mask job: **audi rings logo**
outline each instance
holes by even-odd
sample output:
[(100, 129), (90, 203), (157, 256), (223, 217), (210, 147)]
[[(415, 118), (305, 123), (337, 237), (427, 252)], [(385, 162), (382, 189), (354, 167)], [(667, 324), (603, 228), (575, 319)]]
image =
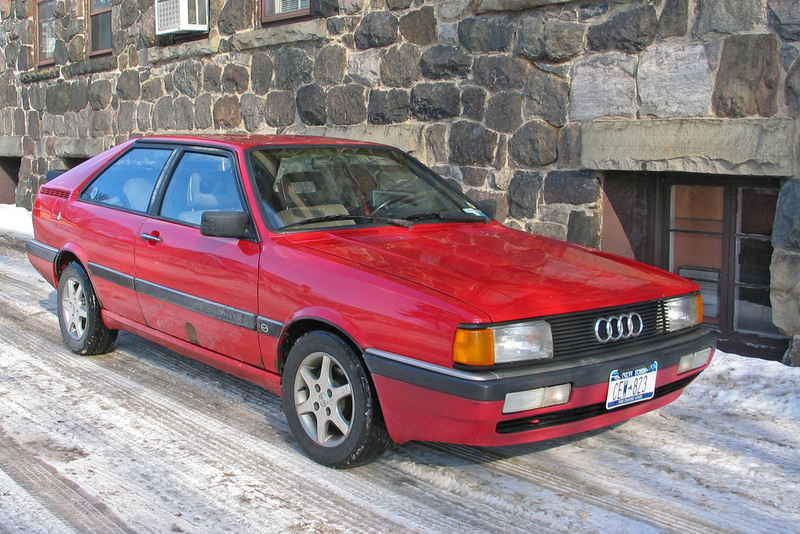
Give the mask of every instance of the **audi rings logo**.
[(644, 329), (644, 324), (643, 320), (639, 314), (634, 312), (629, 314), (597, 319), (594, 324), (594, 333), (596, 338), (600, 343), (604, 343), (632, 338), (641, 334)]

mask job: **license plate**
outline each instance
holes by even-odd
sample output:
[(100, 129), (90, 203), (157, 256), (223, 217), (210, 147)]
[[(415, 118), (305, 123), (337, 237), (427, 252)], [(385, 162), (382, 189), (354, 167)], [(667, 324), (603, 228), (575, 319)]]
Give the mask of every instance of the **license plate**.
[(654, 396), (658, 364), (655, 360), (651, 366), (643, 368), (622, 372), (615, 370), (610, 374), (606, 405), (606, 409), (611, 409), (650, 399)]

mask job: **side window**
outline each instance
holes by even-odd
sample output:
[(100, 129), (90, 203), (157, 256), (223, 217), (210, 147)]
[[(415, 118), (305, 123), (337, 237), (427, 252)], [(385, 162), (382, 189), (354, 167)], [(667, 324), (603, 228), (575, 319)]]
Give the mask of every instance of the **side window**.
[(180, 161), (167, 187), (160, 213), (163, 217), (196, 225), (201, 223), (203, 211), (244, 211), (237, 187), (231, 161), (228, 157), (219, 155), (187, 152)]
[(54, 57), (56, 42), (56, 20), (54, 10), (56, 4), (55, 0), (41, 0), (36, 3), (37, 44), (36, 51), (37, 62), (41, 64), (53, 63)]
[(102, 204), (120, 207), (143, 213), (147, 211), (156, 182), (172, 152), (168, 149), (135, 148), (127, 153), (117, 160), (83, 190), (79, 199)]
[(103, 53), (111, 51), (112, 45), (112, 25), (111, 16), (112, 0), (88, 0), (89, 6), (90, 30), (90, 54), (94, 54)]
[(313, 0), (263, 0), (262, 18), (262, 22), (268, 22), (293, 18), (308, 16), (312, 14), (312, 10)]

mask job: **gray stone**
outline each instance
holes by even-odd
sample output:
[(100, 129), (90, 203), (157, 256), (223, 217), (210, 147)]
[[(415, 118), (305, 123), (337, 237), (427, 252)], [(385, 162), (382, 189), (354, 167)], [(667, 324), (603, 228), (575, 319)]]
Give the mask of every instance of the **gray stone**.
[(348, 19), (345, 17), (334, 17), (327, 19), (327, 28), (328, 32), (332, 35), (340, 35), (346, 32), (348, 25)]
[(137, 106), (137, 127), (139, 131), (144, 132), (151, 130), (151, 120), (153, 108), (153, 104), (146, 102), (140, 102)]
[(521, 93), (517, 92), (499, 92), (491, 97), (487, 103), (486, 116), (486, 125), (490, 128), (496, 131), (506, 133), (512, 133), (520, 127), (523, 123), (522, 114), (522, 108), (523, 98)]
[(317, 55), (314, 68), (314, 79), (317, 84), (325, 86), (329, 86), (341, 84), (344, 76), (346, 65), (346, 50), (343, 46), (337, 45), (329, 45), (322, 48)]
[(666, 0), (659, 21), (657, 33), (661, 39), (686, 35), (688, 31), (688, 0)]
[(451, 162), (458, 165), (481, 166), (487, 166), (493, 163), (498, 140), (498, 134), (488, 129), (481, 124), (471, 121), (461, 120), (452, 124), (448, 143)]
[(426, 121), (433, 121), (460, 116), (460, 91), (454, 83), (419, 83), (411, 91), (410, 105), (412, 115), (419, 120)]
[(219, 13), (217, 24), (220, 34), (225, 35), (232, 35), (239, 31), (247, 29), (250, 25), (251, 20), (251, 16), (243, 16), (243, 14), (252, 14), (254, 10), (253, 0), (227, 0)]
[(581, 167), (590, 169), (613, 170), (704, 173), (709, 174), (729, 174), (749, 176), (795, 176), (795, 121), (791, 119), (672, 119), (668, 120), (591, 121), (582, 123), (581, 131)]
[(774, 246), (779, 247), (796, 252), (800, 252), (800, 217), (797, 216), (800, 214), (800, 179), (794, 179), (786, 182), (780, 191), (776, 211), (772, 240)]
[(365, 121), (367, 116), (364, 93), (364, 86), (356, 84), (350, 84), (343, 86), (337, 86), (329, 89), (327, 99), (328, 113), (334, 125), (349, 125), (361, 123)]
[(789, 115), (795, 117), (800, 117), (800, 61), (797, 61), (789, 72), (785, 83), (786, 91), (786, 102)]
[(286, 46), (288, 47), (281, 47), (276, 54), (274, 65), (275, 86), (279, 89), (296, 89), (303, 85), (311, 83), (312, 81), (313, 62), (302, 49)]
[(297, 90), (296, 97), (296, 104), (298, 113), (303, 124), (314, 126), (322, 126), (326, 124), (327, 120), (327, 112), (326, 108), (327, 100), (327, 94), (324, 88), (316, 84), (312, 84), (301, 87)]
[(484, 118), (487, 92), (483, 89), (478, 87), (467, 87), (462, 91), (461, 99), (463, 111), (462, 112), (465, 117), (478, 121), (482, 121)]
[(455, 45), (458, 43), (457, 36), (457, 23), (442, 23), (437, 26), (437, 40), (439, 44)]
[(77, 35), (69, 41), (67, 52), (68, 62), (80, 62), (86, 60), (86, 43), (84, 35)]
[(768, 4), (769, 10), (769, 23), (771, 28), (773, 28), (784, 41), (800, 41), (800, 8), (796, 0), (769, 0)]
[(212, 106), (213, 97), (210, 94), (204, 93), (197, 98), (194, 103), (194, 120), (195, 128), (202, 130), (203, 129), (209, 129), (213, 127)]
[(509, 141), (509, 155), (516, 164), (525, 167), (537, 167), (553, 163), (557, 157), (557, 148), (558, 130), (544, 121), (538, 120), (533, 120), (520, 127)]
[(101, 79), (93, 82), (89, 87), (89, 101), (92, 109), (96, 111), (105, 109), (109, 104), (111, 100), (111, 83), (109, 80)]
[(55, 84), (47, 86), (45, 99), (46, 103), (47, 112), (56, 115), (62, 115), (68, 111), (69, 111), (71, 104), (71, 84), (67, 82), (59, 82)]
[(713, 96), (713, 107), (716, 114), (723, 117), (742, 117), (756, 115), (767, 117), (773, 116), (777, 111), (777, 94), (780, 77), (780, 62), (777, 38), (772, 34), (734, 36), (726, 39)]
[(314, 4), (314, 16), (320, 18), (326, 18), (338, 15), (340, 11), (339, 7), (338, 0), (317, 0)]
[(257, 130), (263, 120), (263, 113), (264, 99), (254, 94), (246, 94), (241, 97), (241, 114), (246, 130), (250, 132)]
[(71, 89), (71, 111), (78, 112), (85, 108), (89, 102), (89, 94), (87, 81), (85, 79), (73, 82)]
[(619, 50), (623, 52), (634, 53), (642, 51), (654, 41), (658, 26), (658, 21), (654, 6), (649, 4), (622, 11), (612, 16), (607, 22), (591, 27), (587, 35), (587, 45), (590, 50), (601, 51)]
[(569, 86), (565, 80), (548, 74), (537, 69), (532, 69), (525, 85), (524, 98), (524, 106), (525, 118), (543, 118), (554, 126), (560, 127), (566, 125), (569, 102)]
[(469, 74), (472, 61), (471, 56), (462, 48), (458, 46), (436, 45), (427, 50), (422, 54), (420, 62), (421, 72), (426, 78), (435, 79), (459, 77), (465, 77)]
[[(221, 92), (222, 86), (221, 82), (222, 72), (222, 68), (218, 65), (214, 63), (208, 63), (204, 69), (203, 82), (204, 91), (209, 92), (214, 92), (216, 93)], [(271, 77), (271, 70), (270, 75)]]
[(258, 95), (263, 95), (268, 92), (272, 84), (273, 68), (273, 62), (266, 52), (258, 51), (252, 54), (251, 63), (252, 88), (254, 93)]
[(138, 71), (133, 69), (129, 69), (121, 72), (117, 79), (116, 95), (123, 100), (138, 100), (141, 94), (141, 89), (139, 75)]
[(173, 102), (173, 98), (170, 96), (162, 96), (155, 104), (152, 115), (152, 122), (153, 130), (174, 130), (176, 126)]
[(459, 42), (470, 51), (474, 53), (499, 52), (510, 50), (515, 30), (513, 22), (506, 17), (496, 17), (469, 18), (461, 21), (458, 26)]
[(225, 66), (222, 77), (222, 87), (224, 92), (229, 93), (242, 93), (246, 92), (249, 86), (249, 72), (247, 68), (241, 65), (230, 63)]
[(371, 124), (381, 125), (405, 122), (409, 116), (410, 95), (407, 91), (400, 89), (392, 89), (388, 91), (373, 89), (369, 93), (368, 119)]
[[(363, 9), (364, 0), (339, 0), (340, 11), (346, 14), (354, 14), (359, 12)], [(404, 2), (410, 0), (394, 0), (397, 1)]]
[(794, 62), (800, 54), (800, 50), (793, 46), (787, 44), (783, 44), (780, 49), (780, 53), (781, 59), (784, 69), (788, 72)]
[(379, 50), (371, 50), (364, 52), (351, 54), (348, 60), (348, 73), (353, 80), (368, 86), (373, 86), (378, 84), (379, 80), (379, 68), (380, 54)]
[(723, 34), (733, 34), (763, 26), (766, 22), (765, 0), (698, 0), (698, 10), (693, 33), (701, 37), (711, 32), (715, 32)]
[(794, 293), (800, 295), (800, 252), (786, 249), (775, 246), (770, 267), (770, 285), (772, 291), (778, 291), (786, 293)]
[(581, 123), (570, 123), (559, 129), (557, 150), (558, 154), (558, 164), (560, 169), (575, 169), (580, 167), (581, 149)]
[(294, 93), (291, 91), (271, 91), (267, 94), (264, 109), (264, 117), (268, 125), (274, 127), (285, 127), (294, 124), (297, 112)]
[(800, 332), (800, 296), (796, 293), (790, 293), (772, 290), (770, 294), (770, 298), (772, 307), (772, 323), (782, 332), (791, 336), (797, 336)]
[(428, 162), (448, 162), (447, 143), (447, 126), (443, 124), (431, 124), (425, 130), (425, 137), (427, 158)]
[(588, 213), (581, 211), (576, 211), (570, 214), (567, 233), (567, 241), (577, 244), (589, 247), (596, 248), (600, 248), (601, 230), (602, 219), (598, 213)]
[(146, 81), (141, 84), (141, 98), (146, 101), (153, 102), (155, 101), (164, 95), (164, 90), (163, 83), (161, 78), (153, 78)]
[(423, 46), (435, 43), (437, 39), (437, 24), (434, 12), (434, 8), (430, 6), (425, 6), (420, 9), (411, 12), (400, 19), (399, 24), (399, 31), (403, 38), (408, 42)]
[(506, 56), (478, 56), (473, 63), (473, 76), (476, 83), (492, 91), (517, 90), (524, 88), (530, 66), (525, 60)]
[(663, 45), (650, 48), (640, 56), (637, 78), (641, 108), (640, 113), (660, 117), (677, 117), (708, 116), (711, 106), (712, 77), (705, 48), (702, 44), (693, 44), (685, 46)]
[(126, 101), (120, 103), (119, 110), (116, 117), (117, 130), (120, 134), (127, 133), (134, 131), (136, 127), (136, 105), (134, 102)]
[(199, 60), (188, 60), (180, 63), (173, 73), (173, 82), (177, 90), (194, 99), (200, 92), (203, 85), (203, 67)]
[(546, 204), (560, 203), (581, 204), (596, 203), (600, 201), (602, 192), (598, 176), (593, 172), (586, 170), (564, 171), (550, 171), (545, 178), (544, 197)]
[(369, 13), (364, 17), (354, 33), (355, 44), (360, 49), (379, 48), (388, 46), (396, 42), (398, 33), (399, 22), (397, 18), (388, 11), (374, 11)]
[(584, 25), (572, 22), (556, 21), (546, 21), (540, 15), (523, 18), (519, 31), (518, 41), (514, 54), (534, 61), (541, 60), (556, 63), (564, 62), (576, 56), (582, 51), (585, 29)]
[(508, 192), (508, 198), (509, 216), (517, 218), (536, 218), (538, 214), (539, 195), (541, 190), (543, 181), (541, 172), (535, 171), (527, 171), (517, 170), (509, 185)]
[(380, 73), (382, 84), (389, 87), (409, 87), (420, 78), (421, 74), (420, 65), (420, 51), (418, 47), (411, 44), (406, 43), (391, 47), (386, 53), (381, 60), (380, 67)]
[(190, 131), (194, 129), (194, 103), (186, 96), (180, 96), (173, 101), (173, 108), (175, 119), (175, 128), (179, 131)]
[[(580, 121), (602, 117), (634, 117), (636, 112), (636, 84), (633, 76), (637, 67), (636, 57), (614, 52), (575, 62), (572, 69), (572, 82), (570, 90), (570, 120)], [(597, 90), (603, 88), (602, 92)]]
[(234, 129), (238, 127), (242, 120), (241, 113), (241, 105), (238, 97), (234, 95), (223, 95), (214, 103), (213, 110), (213, 119), (215, 129)]
[(398, 10), (403, 10), (409, 8), (412, 4), (414, 0), (386, 0), (386, 4), (389, 9), (393, 11)]
[(795, 335), (790, 342), (789, 348), (785, 354), (782, 362), (786, 365), (796, 367), (800, 367), (800, 335)]
[(489, 172), (488, 168), (476, 167), (461, 167), (462, 182), (466, 185), (472, 187), (481, 187), (486, 184)]

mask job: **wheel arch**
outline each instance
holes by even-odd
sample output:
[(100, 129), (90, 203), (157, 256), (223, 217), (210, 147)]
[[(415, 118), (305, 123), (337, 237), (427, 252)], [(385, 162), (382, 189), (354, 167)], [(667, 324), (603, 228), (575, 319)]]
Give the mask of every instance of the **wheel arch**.
[(351, 347), (362, 361), (366, 371), (367, 367), (363, 360), (364, 349), (348, 331), (332, 321), (316, 316), (302, 316), (294, 319), (285, 326), (281, 335), (278, 346), (276, 366), (278, 373), (282, 374), (287, 356), (297, 340), (306, 334), (315, 331), (325, 331), (337, 336)]

